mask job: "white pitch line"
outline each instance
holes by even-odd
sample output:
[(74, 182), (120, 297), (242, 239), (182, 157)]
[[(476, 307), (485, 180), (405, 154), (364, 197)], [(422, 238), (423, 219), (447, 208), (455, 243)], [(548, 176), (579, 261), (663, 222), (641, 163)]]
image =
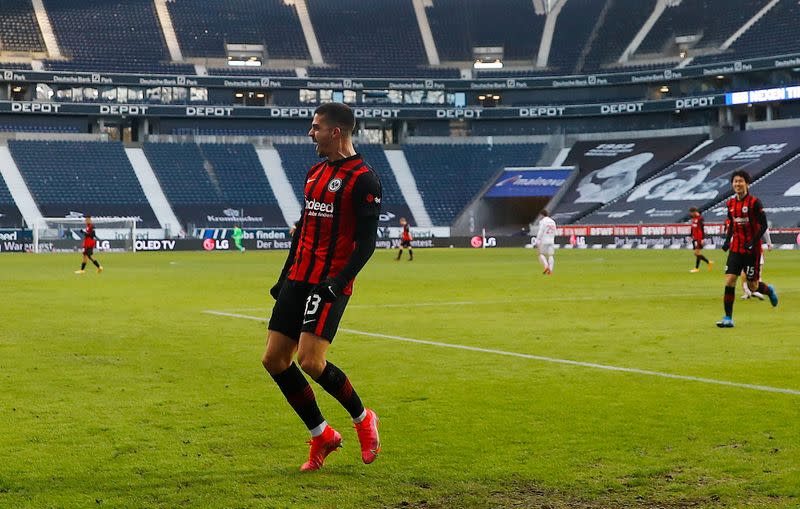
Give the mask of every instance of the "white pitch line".
[[(341, 328), (340, 331), (358, 335), (433, 346), (522, 358), (552, 363), (584, 367), (664, 378), (698, 382), (766, 392), (788, 394), (800, 396), (800, 390), (773, 387), (769, 386), (742, 383), (685, 375), (680, 375), (662, 372), (608, 365), (527, 354), (463, 345), (416, 339), (370, 332)], [(202, 311), (207, 314), (267, 322), (267, 318), (210, 310)]]

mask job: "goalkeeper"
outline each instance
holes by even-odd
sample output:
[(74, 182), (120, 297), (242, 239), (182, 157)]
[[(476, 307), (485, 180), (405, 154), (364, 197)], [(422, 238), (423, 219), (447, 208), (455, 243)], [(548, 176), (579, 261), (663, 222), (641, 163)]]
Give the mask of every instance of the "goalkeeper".
[(242, 244), (243, 231), (238, 225), (234, 225), (232, 235), (235, 247), (242, 253), (246, 250), (245, 249)]

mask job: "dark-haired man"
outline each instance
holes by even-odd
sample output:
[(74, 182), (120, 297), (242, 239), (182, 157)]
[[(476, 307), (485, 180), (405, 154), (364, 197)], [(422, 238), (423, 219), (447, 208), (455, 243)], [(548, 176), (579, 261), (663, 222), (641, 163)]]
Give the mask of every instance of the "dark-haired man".
[[(326, 456), (341, 446), (342, 438), (323, 418), (312, 389), (302, 372), (306, 373), (343, 405), (352, 418), (360, 442), (363, 463), (372, 463), (380, 450), (377, 415), (371, 409), (365, 408), (347, 376), (325, 358), (352, 292), (354, 278), (374, 252), (381, 201), (381, 185), (378, 177), (355, 150), (351, 140), (356, 120), (350, 107), (339, 103), (327, 103), (316, 109), (308, 135), (316, 145), (316, 152), (325, 159), (311, 168), (307, 175), (304, 193), (305, 207), (293, 235), (290, 252), (277, 283), (270, 291), (276, 302), (270, 319), (266, 351), (261, 362), (311, 433), (309, 460), (300, 467), (304, 471), (322, 468)], [(300, 368), (292, 361), (296, 355)]]
[(85, 269), (88, 259), (95, 265), (98, 274), (104, 270), (100, 264), (93, 256), (93, 252), (96, 245), (96, 235), (94, 225), (91, 216), (86, 216), (85, 219), (86, 228), (80, 232), (84, 235), (82, 246), (83, 248), (81, 268), (74, 273), (81, 275), (85, 274)]
[(745, 171), (735, 171), (731, 177), (731, 183), (735, 196), (727, 200), (726, 205), (728, 212), (728, 229), (722, 249), (729, 252), (725, 270), (726, 280), (724, 295), (724, 304), (725, 316), (716, 325), (722, 328), (734, 327), (732, 316), (736, 282), (740, 273), (744, 273), (749, 289), (767, 295), (773, 307), (778, 305), (778, 296), (773, 286), (760, 281), (761, 240), (768, 227), (765, 213), (761, 201), (749, 193), (750, 175)]

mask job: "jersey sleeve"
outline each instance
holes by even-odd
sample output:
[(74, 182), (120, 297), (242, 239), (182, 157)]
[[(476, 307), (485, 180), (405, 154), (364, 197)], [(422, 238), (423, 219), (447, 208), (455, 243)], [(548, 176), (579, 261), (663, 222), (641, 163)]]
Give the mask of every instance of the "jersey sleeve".
[(353, 188), (353, 205), (356, 216), (363, 217), (376, 216), (380, 215), (382, 196), (382, 188), (378, 176), (372, 171), (367, 171), (359, 176)]

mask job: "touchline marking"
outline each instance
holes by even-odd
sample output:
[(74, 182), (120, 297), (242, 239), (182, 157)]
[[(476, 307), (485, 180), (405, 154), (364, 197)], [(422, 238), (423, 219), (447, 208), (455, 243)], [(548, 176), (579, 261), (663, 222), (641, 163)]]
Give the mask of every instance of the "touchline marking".
[[(536, 360), (544, 362), (577, 366), (665, 378), (689, 381), (741, 388), (765, 392), (789, 394), (800, 396), (800, 390), (773, 387), (769, 386), (742, 383), (699, 377), (639, 369), (563, 359), (470, 346), (409, 338), (399, 336), (368, 332), (351, 329), (341, 328), (338, 330), (352, 334), (412, 343), (471, 351)], [(202, 312), (213, 315), (267, 322), (267, 318), (210, 310), (206, 310)]]

